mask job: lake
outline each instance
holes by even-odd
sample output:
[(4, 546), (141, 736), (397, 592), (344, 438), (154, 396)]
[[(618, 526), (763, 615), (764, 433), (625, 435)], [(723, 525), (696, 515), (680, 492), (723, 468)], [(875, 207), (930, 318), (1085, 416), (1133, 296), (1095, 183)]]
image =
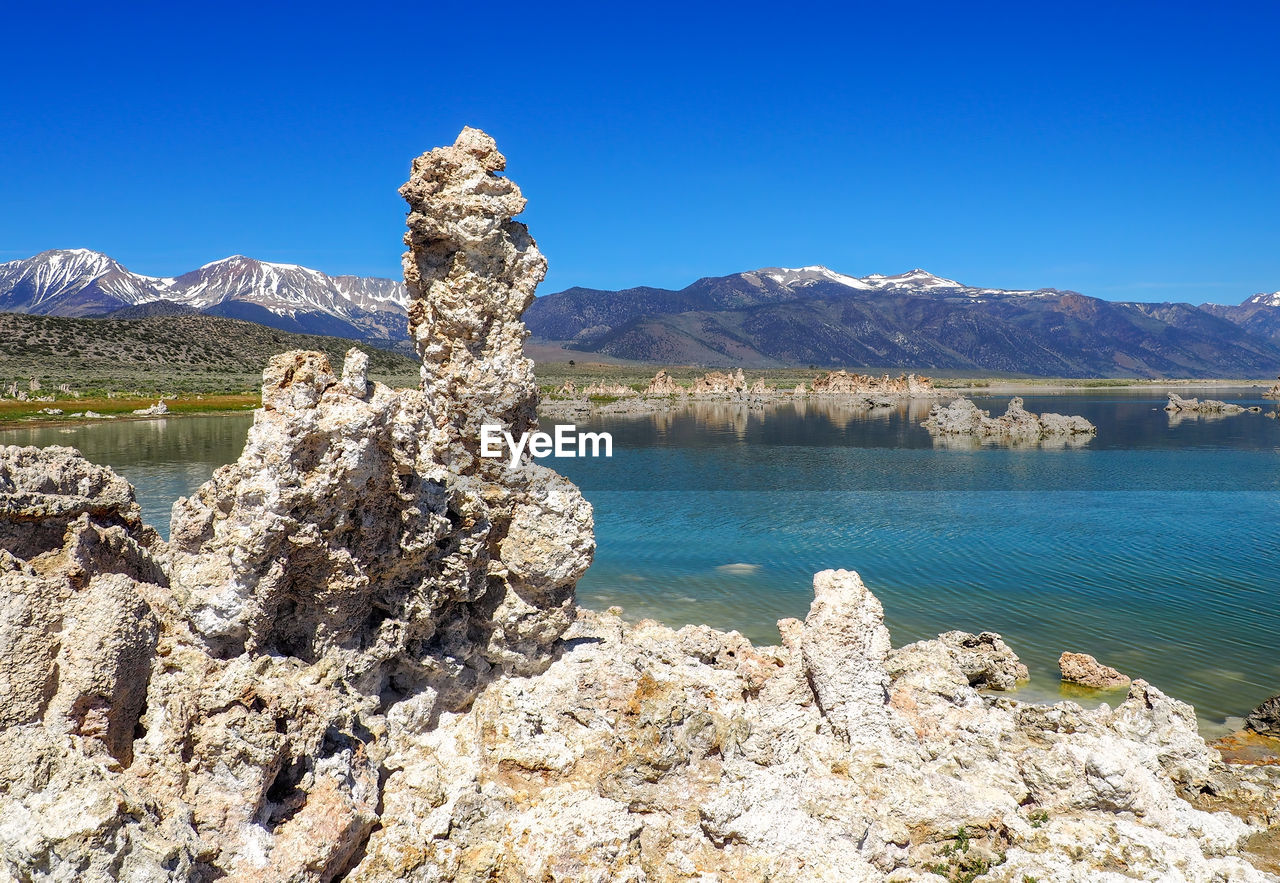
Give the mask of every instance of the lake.
[[(619, 604), (629, 618), (652, 617), (676, 625), (695, 621), (740, 631), (756, 642), (777, 643), (776, 619), (806, 615), (813, 572), (831, 567), (856, 569), (883, 603), (895, 646), (953, 629), (998, 631), (1030, 667), (1032, 679), (1019, 698), (1118, 702), (1124, 694), (1082, 694), (1059, 686), (1055, 661), (1062, 650), (1085, 652), (1196, 706), (1207, 734), (1280, 690), (1280, 576), (1280, 422), (1253, 413), (1213, 420), (1169, 418), (1158, 392), (1096, 391), (1024, 397), (1028, 410), (1083, 415), (1099, 426), (1098, 437), (1079, 447), (1021, 447), (938, 445), (921, 426), (928, 402), (871, 411), (810, 401), (758, 410), (721, 403), (652, 416), (594, 418), (578, 427), (614, 434), (613, 458), (546, 461), (578, 483), (595, 508), (598, 549), (595, 563), (578, 587), (581, 602), (596, 609)], [(169, 506), (239, 454), (251, 417), (237, 415), (1, 431), (0, 443), (76, 446), (92, 460), (111, 465), (135, 483), (146, 519), (167, 535)], [(1271, 409), (1276, 405), (1251, 389), (1214, 391), (1212, 396)], [(979, 406), (1001, 414), (1009, 396), (974, 398)]]

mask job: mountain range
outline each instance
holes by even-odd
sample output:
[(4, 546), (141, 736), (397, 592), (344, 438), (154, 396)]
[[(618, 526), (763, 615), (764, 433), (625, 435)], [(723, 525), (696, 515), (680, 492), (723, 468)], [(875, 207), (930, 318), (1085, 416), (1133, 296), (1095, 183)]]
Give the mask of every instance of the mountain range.
[(847, 276), (820, 266), (766, 269), (701, 279), (682, 289), (634, 288), (616, 291), (575, 288), (538, 298), (524, 316), (535, 340), (577, 351), (668, 364), (835, 367), (967, 371), (1070, 377), (1265, 377), (1280, 371), (1280, 293), (1254, 296), (1238, 306), (1113, 302), (1058, 289), (1011, 290), (970, 286), (917, 269), (898, 275)]
[(289, 332), (343, 337), (381, 346), (407, 346), (407, 293), (402, 283), (391, 279), (329, 275), (297, 265), (264, 262), (238, 255), (218, 260), (176, 277), (152, 277), (131, 272), (109, 256), (85, 249), (49, 250), (27, 259), (0, 264), (0, 311), (67, 317), (110, 316), (117, 318), (141, 318), (157, 315), (196, 313), (248, 320)]
[[(615, 291), (574, 288), (537, 298), (524, 315), (535, 342), (547, 347), (653, 363), (757, 367), (797, 366), (989, 372), (1063, 377), (1264, 377), (1280, 371), (1280, 292), (1254, 295), (1238, 305), (1114, 302), (1059, 289), (1013, 290), (970, 286), (917, 269), (898, 275), (848, 276), (817, 265), (795, 269), (769, 268), (698, 280), (681, 290), (641, 287)], [(345, 337), (378, 346), (409, 350), (405, 287), (393, 279), (327, 275), (305, 267), (231, 256), (173, 278), (134, 274), (108, 256), (85, 249), (47, 251), (28, 259), (0, 263), (0, 311), (71, 317), (143, 318), (179, 314), (203, 314), (249, 320), (285, 331)]]

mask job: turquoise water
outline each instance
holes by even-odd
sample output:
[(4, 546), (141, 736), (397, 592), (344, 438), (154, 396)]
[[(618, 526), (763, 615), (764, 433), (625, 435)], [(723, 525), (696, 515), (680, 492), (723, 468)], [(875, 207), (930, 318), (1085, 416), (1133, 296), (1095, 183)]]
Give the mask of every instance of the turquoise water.
[[(1169, 420), (1161, 395), (1095, 394), (1025, 397), (1029, 410), (1086, 415), (1099, 426), (1099, 437), (1076, 449), (940, 448), (918, 424), (928, 406), (868, 414), (813, 407), (756, 412), (725, 407), (675, 416), (594, 420), (589, 427), (614, 433), (613, 460), (557, 462), (595, 504), (599, 553), (578, 594), (588, 606), (621, 605), (628, 617), (652, 617), (676, 624), (695, 621), (738, 630), (756, 641), (777, 642), (776, 619), (805, 616), (811, 597), (811, 573), (831, 567), (856, 569), (883, 602), (895, 646), (951, 629), (1000, 631), (1032, 670), (1025, 698), (1058, 698), (1057, 657), (1064, 650), (1087, 652), (1196, 706), (1209, 730), (1280, 690), (1280, 575), (1280, 424), (1255, 413), (1216, 420)], [(1254, 391), (1237, 391), (1231, 400), (1274, 408)], [(1006, 397), (978, 402), (998, 414)]]
[[(1099, 437), (1076, 448), (938, 447), (920, 426), (928, 404), (867, 413), (842, 407), (787, 405), (760, 411), (719, 404), (676, 414), (591, 420), (589, 428), (614, 434), (612, 459), (547, 461), (579, 483), (595, 508), (599, 551), (578, 590), (587, 606), (621, 605), (629, 618), (652, 617), (674, 624), (704, 622), (774, 644), (777, 618), (805, 616), (814, 571), (832, 567), (855, 568), (883, 602), (896, 646), (950, 629), (1000, 631), (1033, 671), (1024, 698), (1058, 698), (1056, 658), (1063, 649), (1087, 652), (1196, 706), (1208, 731), (1280, 690), (1280, 578), (1280, 422), (1249, 414), (1217, 420), (1169, 421), (1159, 394), (1093, 393), (1026, 397), (1027, 409), (1085, 415), (1099, 426)], [(166, 533), (169, 505), (239, 453), (250, 418), (237, 416), (0, 432), (0, 443), (74, 445), (98, 462), (109, 463), (136, 484), (147, 519)], [(1214, 396), (1274, 408), (1254, 390), (1223, 391)], [(1008, 397), (979, 400), (979, 406), (1001, 412)], [(1122, 696), (1100, 694), (1082, 698), (1115, 702)]]

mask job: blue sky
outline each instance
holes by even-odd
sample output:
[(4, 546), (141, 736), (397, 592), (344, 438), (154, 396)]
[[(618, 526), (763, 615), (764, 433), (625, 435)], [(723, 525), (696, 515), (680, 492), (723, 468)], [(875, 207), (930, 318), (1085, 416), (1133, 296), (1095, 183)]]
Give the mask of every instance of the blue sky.
[(342, 273), (398, 276), (404, 206), (396, 193), (413, 155), (451, 140), (465, 123), (493, 133), (531, 204), (524, 217), (551, 263), (543, 294), (573, 285), (681, 287), (696, 278), (771, 265), (823, 264), (856, 275), (920, 268), (982, 286), (1069, 288), (1112, 299), (1238, 302), (1253, 292), (1280, 290), (1280, 4), (1180, 3), (698, 4), (485, 5), (426, 1), (418, 4), (146, 6), (10, 4), (5, 13), (6, 40), (0, 127), (0, 261), (60, 246), (105, 250), (137, 272), (170, 275), (235, 252)]

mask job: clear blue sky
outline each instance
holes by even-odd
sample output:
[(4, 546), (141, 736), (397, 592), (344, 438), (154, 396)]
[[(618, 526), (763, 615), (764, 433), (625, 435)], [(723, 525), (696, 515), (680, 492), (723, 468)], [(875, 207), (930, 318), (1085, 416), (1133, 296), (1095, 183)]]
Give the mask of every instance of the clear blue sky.
[(700, 7), (694, 3), (558, 6), (426, 2), (414, 4), (201, 5), (11, 4), (6, 9), (0, 140), (0, 261), (55, 247), (85, 246), (109, 253), (137, 272), (170, 275), (235, 252), (334, 272), (398, 277), (404, 206), (396, 192), (412, 157), (474, 124), (495, 135), (531, 205), (524, 217), (551, 262), (542, 294), (568, 287), (682, 286), (696, 278), (770, 265), (824, 264), (848, 274), (897, 273), (918, 266), (971, 284), (1071, 288), (1104, 298), (1238, 302), (1253, 292), (1280, 290), (1280, 3), (891, 3)]

